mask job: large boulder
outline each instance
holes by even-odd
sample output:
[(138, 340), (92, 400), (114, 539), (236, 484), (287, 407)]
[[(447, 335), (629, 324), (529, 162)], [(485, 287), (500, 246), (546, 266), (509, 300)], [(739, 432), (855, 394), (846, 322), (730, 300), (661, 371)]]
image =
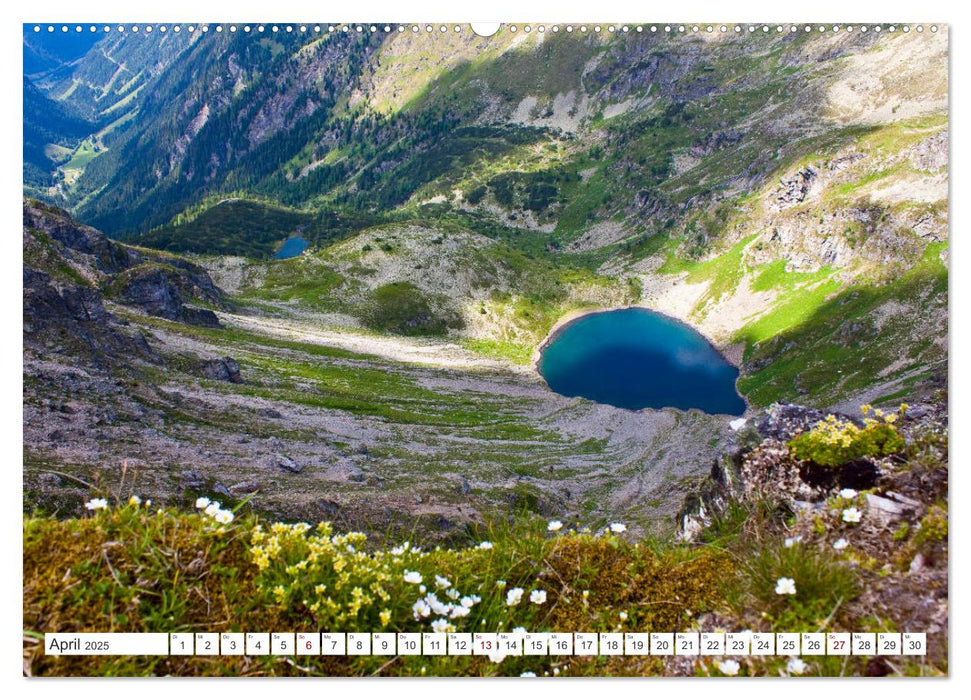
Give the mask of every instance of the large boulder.
[(185, 278), (184, 271), (170, 265), (156, 262), (149, 262), (132, 267), (117, 275), (112, 285), (112, 293), (120, 303), (138, 308), (151, 315), (171, 320), (208, 327), (218, 327), (219, 323), (215, 313), (210, 310), (186, 305), (186, 291), (191, 291), (192, 286)]
[(210, 379), (235, 383), (242, 383), (242, 379), (238, 362), (231, 357), (224, 357), (204, 361), (201, 368), (203, 375)]

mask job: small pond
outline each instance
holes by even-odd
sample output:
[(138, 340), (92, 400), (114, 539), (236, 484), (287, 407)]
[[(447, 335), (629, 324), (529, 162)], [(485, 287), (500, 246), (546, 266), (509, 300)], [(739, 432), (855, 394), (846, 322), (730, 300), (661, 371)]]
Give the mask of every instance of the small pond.
[(295, 236), (286, 240), (274, 257), (277, 259), (285, 259), (295, 257), (303, 253), (309, 245), (308, 241), (301, 237)]

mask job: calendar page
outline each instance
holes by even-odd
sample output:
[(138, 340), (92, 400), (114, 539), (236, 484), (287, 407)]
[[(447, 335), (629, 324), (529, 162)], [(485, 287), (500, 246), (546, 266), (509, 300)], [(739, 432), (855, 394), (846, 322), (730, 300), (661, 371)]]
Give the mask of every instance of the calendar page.
[(652, 21), (646, 6), (587, 22), (348, 21), (356, 8), (319, 6), (298, 22), (252, 21), (83, 22), (22, 24), (23, 185), (23, 673), (28, 676), (765, 677), (948, 675), (949, 26), (936, 22), (731, 21), (732, 8), (678, 22)]

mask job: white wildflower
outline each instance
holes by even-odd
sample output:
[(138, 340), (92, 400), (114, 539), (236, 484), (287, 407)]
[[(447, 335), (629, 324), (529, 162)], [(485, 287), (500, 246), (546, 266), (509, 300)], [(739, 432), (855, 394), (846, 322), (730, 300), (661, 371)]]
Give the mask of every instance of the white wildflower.
[(101, 509), (108, 509), (108, 503), (106, 499), (102, 498), (94, 498), (84, 504), (86, 509), (94, 511)]
[(802, 536), (794, 536), (796, 537), (786, 538), (783, 545), (787, 548), (789, 548), (798, 543), (802, 541)]
[(210, 499), (205, 497), (201, 497), (196, 500), (195, 505), (195, 509), (206, 509), (210, 504)]
[(844, 549), (849, 545), (848, 541), (844, 538), (841, 538), (836, 541), (832, 545), (834, 549), (838, 551)]
[(555, 532), (559, 530), (563, 527), (563, 523), (558, 520), (553, 520), (548, 523), (547, 530), (551, 532)]
[(489, 550), (493, 549), (493, 543), (488, 541), (484, 541), (479, 544), (477, 548), (483, 550)]
[(454, 606), (451, 611), (450, 616), (452, 618), (466, 617), (471, 612), (469, 608), (464, 606)]
[(504, 580), (497, 580), (496, 582), (496, 586), (500, 588), (504, 588), (506, 585), (506, 581)]
[(219, 502), (213, 501), (206, 507), (204, 511), (206, 515), (213, 517), (222, 510)]
[(130, 505), (134, 505), (137, 506), (141, 505), (142, 501), (140, 497), (136, 495), (132, 495), (129, 500), (128, 502)]
[(431, 613), (431, 607), (423, 600), (417, 600), (412, 608), (413, 615), (416, 620), (429, 617)]
[(497, 651), (489, 654), (488, 657), (493, 663), (499, 663), (505, 659), (505, 654), (497, 650)]
[(478, 602), (475, 597), (469, 596), (465, 596), (461, 598), (460, 603), (461, 606), (467, 608), (471, 608)]
[(217, 522), (221, 524), (227, 524), (231, 523), (234, 519), (234, 515), (231, 511), (227, 510), (221, 510), (213, 517)]
[(437, 619), (430, 624), (434, 632), (438, 633), (442, 633), (452, 631), (456, 628), (444, 619)]
[(536, 673), (529, 671), (525, 671), (520, 674), (520, 677), (536, 677)]
[(856, 490), (849, 488), (845, 488), (840, 491), (840, 497), (847, 499), (851, 499), (855, 498), (858, 494)]
[(793, 595), (796, 593), (796, 589), (794, 579), (783, 577), (778, 579), (775, 589), (775, 593), (779, 595)]
[(506, 606), (513, 606), (518, 605), (521, 601), (524, 591), (523, 589), (518, 587), (512, 589), (507, 592), (506, 601)]
[(519, 626), (520, 627), (516, 627), (511, 631), (516, 634), (525, 634), (527, 631), (525, 627)]
[(448, 615), (453, 607), (440, 601), (434, 593), (429, 593), (424, 599), (434, 613), (438, 615)]
[(417, 584), (421, 584), (423, 579), (420, 573), (416, 571), (405, 570), (404, 575), (404, 581), (408, 583)]
[(859, 523), (861, 520), (862, 514), (860, 510), (855, 507), (851, 507), (842, 511), (842, 520), (849, 523)]
[(725, 676), (736, 676), (740, 670), (740, 666), (737, 661), (730, 659), (716, 663), (717, 667)]
[(627, 527), (622, 523), (610, 523), (610, 531), (613, 533), (622, 533), (626, 531)]
[(451, 582), (446, 578), (436, 574), (435, 577), (436, 588), (448, 588), (451, 586)]
[(441, 633), (442, 632), (447, 632), (451, 629), (455, 629), (449, 624), (448, 620), (442, 619), (441, 618), (432, 622), (432, 631)]
[(530, 602), (535, 603), (533, 604), (541, 605), (545, 603), (547, 599), (547, 594), (545, 590), (538, 589), (532, 591), (530, 595)]
[(790, 659), (787, 664), (787, 671), (793, 675), (801, 675), (806, 671), (808, 666), (802, 659), (794, 657)]

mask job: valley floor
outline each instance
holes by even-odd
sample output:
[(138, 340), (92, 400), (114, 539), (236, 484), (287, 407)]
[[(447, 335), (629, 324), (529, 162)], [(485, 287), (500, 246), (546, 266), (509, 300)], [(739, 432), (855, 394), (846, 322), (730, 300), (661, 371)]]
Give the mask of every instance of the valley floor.
[[(672, 410), (634, 412), (553, 394), (537, 374), (522, 366), (482, 357), (448, 342), (396, 338), (247, 313), (219, 313), (223, 328), (206, 329), (165, 321), (116, 305), (111, 311), (145, 334), (151, 347), (167, 361), (165, 369), (145, 362), (129, 373), (95, 365), (83, 368), (56, 347), (25, 353), (25, 508), (77, 514), (92, 486), (141, 494), (160, 502), (184, 505), (203, 495), (237, 501), (248, 497), (255, 510), (286, 520), (328, 520), (377, 532), (430, 526), (444, 539), (459, 533), (466, 523), (496, 511), (532, 511), (580, 520), (594, 527), (621, 517), (638, 530), (672, 530), (685, 487), (695, 481), (732, 438), (728, 417)], [(214, 377), (210, 368), (229, 356), (240, 364), (239, 382)]]

